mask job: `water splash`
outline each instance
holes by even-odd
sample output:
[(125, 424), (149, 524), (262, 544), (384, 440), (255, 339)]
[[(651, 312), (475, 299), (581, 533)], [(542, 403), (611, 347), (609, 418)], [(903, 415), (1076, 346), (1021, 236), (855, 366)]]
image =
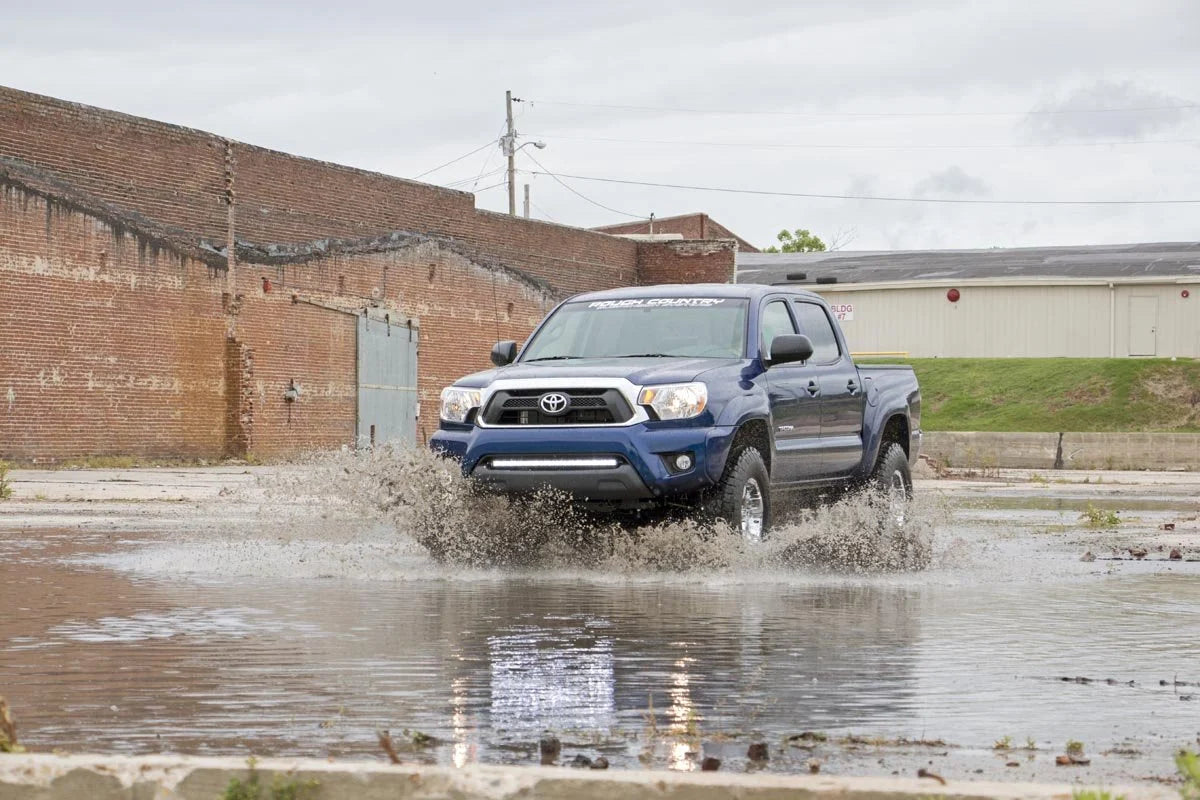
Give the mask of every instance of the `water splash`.
[(462, 474), (458, 464), (423, 450), (383, 447), (368, 452), (315, 455), (286, 479), (273, 478), (268, 495), (288, 499), (289, 503), (337, 509), (387, 522), (405, 538), (420, 545), (439, 562), (476, 567), (509, 566), (661, 572), (784, 569), (798, 568), (858, 573), (913, 571), (928, 568), (933, 557), (932, 534), (941, 511), (935, 502), (919, 499), (910, 505), (900, 525), (886, 494), (863, 490), (814, 506), (781, 503), (776, 524), (763, 543), (749, 543), (723, 522), (703, 523), (684, 512), (620, 518), (586, 513), (573, 506), (568, 495), (548, 489), (530, 495), (510, 496), (484, 492)]

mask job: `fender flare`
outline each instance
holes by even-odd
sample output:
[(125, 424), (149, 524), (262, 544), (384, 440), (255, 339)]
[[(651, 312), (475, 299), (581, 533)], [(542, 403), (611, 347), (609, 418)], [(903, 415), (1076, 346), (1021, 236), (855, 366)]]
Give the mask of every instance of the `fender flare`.
[[(907, 406), (898, 408), (894, 406), (884, 407), (882, 404), (873, 408), (868, 407), (871, 414), (864, 422), (864, 432), (869, 434), (864, 438), (863, 459), (855, 473), (856, 479), (863, 480), (870, 476), (879, 457), (885, 431), (894, 418), (901, 420), (905, 429), (911, 436), (911, 420)], [(910, 442), (900, 441), (907, 454), (911, 446)]]
[[(776, 452), (772, 423), (773, 418), (765, 394), (749, 393), (733, 398), (723, 409), (717, 420), (718, 426), (732, 428), (731, 441), (746, 424), (755, 421), (762, 421), (767, 429), (769, 452), (763, 454), (767, 460), (769, 469), (775, 462)], [(726, 450), (721, 459), (720, 469), (717, 478), (723, 471), (730, 450)]]

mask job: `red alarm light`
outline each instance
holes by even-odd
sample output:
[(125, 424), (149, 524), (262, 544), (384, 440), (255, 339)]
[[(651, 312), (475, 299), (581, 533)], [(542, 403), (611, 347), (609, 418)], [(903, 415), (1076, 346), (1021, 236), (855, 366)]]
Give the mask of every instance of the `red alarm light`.
[(947, 291), (946, 296), (950, 302), (955, 303), (960, 299), (960, 294), (959, 290), (955, 288), (952, 288)]
[(1181, 297), (1185, 299), (1187, 299), (1190, 295), (1189, 290), (1185, 289), (1184, 288), (1181, 292)]

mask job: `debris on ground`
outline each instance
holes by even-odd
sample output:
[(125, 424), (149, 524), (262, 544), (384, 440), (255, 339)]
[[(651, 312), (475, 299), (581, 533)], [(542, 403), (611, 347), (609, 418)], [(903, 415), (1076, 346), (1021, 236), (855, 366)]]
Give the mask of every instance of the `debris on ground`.
[(1090, 764), (1090, 759), (1086, 757), (1078, 755), (1064, 754), (1056, 757), (1055, 765), (1062, 766), (1085, 766)]
[(942, 785), (946, 785), (946, 781), (942, 776), (924, 768), (919, 768), (916, 775), (920, 778), (927, 778), (935, 780)]
[(391, 763), (396, 764), (402, 763), (396, 751), (388, 730), (380, 730), (378, 733), (378, 740), (381, 747), (387, 755)]
[(785, 742), (796, 748), (809, 751), (814, 751), (819, 745), (828, 741), (827, 734), (809, 731), (805, 731), (798, 734), (789, 735), (785, 738)]
[(15, 721), (12, 717), (7, 702), (4, 697), (0, 696), (0, 753), (19, 753), (24, 752), (24, 748), (19, 744)]
[(553, 763), (557, 759), (561, 752), (562, 746), (561, 742), (557, 737), (551, 736), (546, 736), (539, 740), (539, 751), (541, 758), (543, 764)]
[(761, 743), (753, 743), (748, 747), (747, 756), (751, 761), (764, 762), (769, 759), (769, 753), (768, 744), (759, 742)]
[(721, 763), (720, 759), (711, 756), (703, 759), (700, 766), (701, 771), (715, 771), (719, 770)]
[(421, 731), (404, 729), (402, 733), (407, 740), (416, 748), (423, 748), (439, 744), (440, 742), (434, 737)]

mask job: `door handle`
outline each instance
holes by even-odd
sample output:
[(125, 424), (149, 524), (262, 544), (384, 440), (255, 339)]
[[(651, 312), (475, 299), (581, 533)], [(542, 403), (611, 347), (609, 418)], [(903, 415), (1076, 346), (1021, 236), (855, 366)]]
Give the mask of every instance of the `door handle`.
[(850, 395), (855, 395), (859, 392), (859, 388), (857, 383), (852, 379), (847, 382), (847, 388)]
[(810, 380), (806, 388), (807, 391), (810, 396), (815, 397), (819, 394), (820, 390), (819, 386), (815, 380)]

